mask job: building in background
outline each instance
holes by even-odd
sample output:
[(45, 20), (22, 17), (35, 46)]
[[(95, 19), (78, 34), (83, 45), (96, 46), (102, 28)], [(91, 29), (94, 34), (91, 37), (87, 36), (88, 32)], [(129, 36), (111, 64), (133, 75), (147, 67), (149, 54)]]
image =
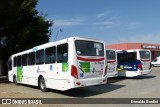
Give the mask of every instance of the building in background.
[(151, 51), (152, 55), (152, 60), (159, 56), (160, 56), (160, 44), (154, 44), (140, 43), (122, 43), (118, 44), (114, 44), (106, 45), (106, 48), (109, 49), (123, 50), (134, 49), (147, 49)]

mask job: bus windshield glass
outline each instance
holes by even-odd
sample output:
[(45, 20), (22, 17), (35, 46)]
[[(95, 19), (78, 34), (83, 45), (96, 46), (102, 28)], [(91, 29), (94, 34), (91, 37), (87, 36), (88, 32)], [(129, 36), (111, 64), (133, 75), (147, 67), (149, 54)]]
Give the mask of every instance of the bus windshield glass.
[(116, 59), (115, 52), (116, 51), (110, 50), (106, 50), (107, 60), (115, 60)]
[(140, 58), (143, 59), (150, 59), (150, 52), (148, 51), (141, 51), (139, 52), (140, 54)]
[(96, 42), (92, 41), (80, 40), (76, 40), (75, 43), (76, 51), (77, 55), (82, 56), (104, 56), (104, 47), (103, 43)]

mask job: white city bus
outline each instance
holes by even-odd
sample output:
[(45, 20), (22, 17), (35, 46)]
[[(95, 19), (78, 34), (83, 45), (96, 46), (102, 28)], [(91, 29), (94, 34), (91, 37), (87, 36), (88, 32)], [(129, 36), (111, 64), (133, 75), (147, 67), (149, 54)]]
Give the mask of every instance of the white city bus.
[(35, 86), (39, 86), (39, 88), (43, 91), (47, 91), (48, 88), (52, 89), (63, 90), (67, 90), (72, 88), (88, 86), (94, 85), (105, 84), (107, 83), (107, 75), (106, 64), (105, 43), (102, 41), (97, 40), (93, 39), (76, 37), (71, 37), (66, 39), (55, 42), (53, 42), (47, 43), (19, 53), (13, 55), (9, 58), (8, 62), (8, 66), (9, 72), (8, 70), (9, 81), (18, 84), (18, 83), (31, 85)]
[(117, 52), (118, 66), (117, 64), (118, 76), (131, 77), (147, 74), (151, 72), (151, 54), (150, 50), (140, 49), (133, 49), (135, 50), (119, 51)]
[(108, 78), (113, 77), (117, 77), (118, 76), (117, 65), (117, 58), (116, 51), (112, 49), (106, 49), (107, 63), (107, 76)]

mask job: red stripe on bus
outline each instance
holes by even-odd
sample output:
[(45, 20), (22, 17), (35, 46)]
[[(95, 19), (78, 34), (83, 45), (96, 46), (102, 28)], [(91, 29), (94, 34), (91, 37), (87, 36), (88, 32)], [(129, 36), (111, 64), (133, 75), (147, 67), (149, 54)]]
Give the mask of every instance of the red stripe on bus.
[(111, 61), (107, 61), (107, 63), (113, 63), (117, 61), (115, 60), (109, 60)]
[(149, 60), (145, 59), (147, 60), (144, 59), (140, 61), (146, 62), (151, 61)]
[(85, 58), (77, 56), (77, 59), (83, 61), (90, 61), (91, 62), (102, 61), (105, 59), (103, 58), (93, 59), (89, 58)]

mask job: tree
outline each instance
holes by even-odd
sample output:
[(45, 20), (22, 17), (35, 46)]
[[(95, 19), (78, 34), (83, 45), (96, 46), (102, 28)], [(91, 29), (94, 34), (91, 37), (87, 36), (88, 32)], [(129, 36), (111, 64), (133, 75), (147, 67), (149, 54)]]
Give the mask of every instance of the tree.
[(51, 30), (49, 29), (52, 25), (53, 24), (52, 21), (48, 20), (45, 20), (45, 15), (41, 14), (40, 16), (39, 13), (35, 8), (37, 4), (38, 0), (0, 0), (0, 57), (6, 62), (10, 55), (33, 47), (41, 44), (48, 42), (51, 34)]

